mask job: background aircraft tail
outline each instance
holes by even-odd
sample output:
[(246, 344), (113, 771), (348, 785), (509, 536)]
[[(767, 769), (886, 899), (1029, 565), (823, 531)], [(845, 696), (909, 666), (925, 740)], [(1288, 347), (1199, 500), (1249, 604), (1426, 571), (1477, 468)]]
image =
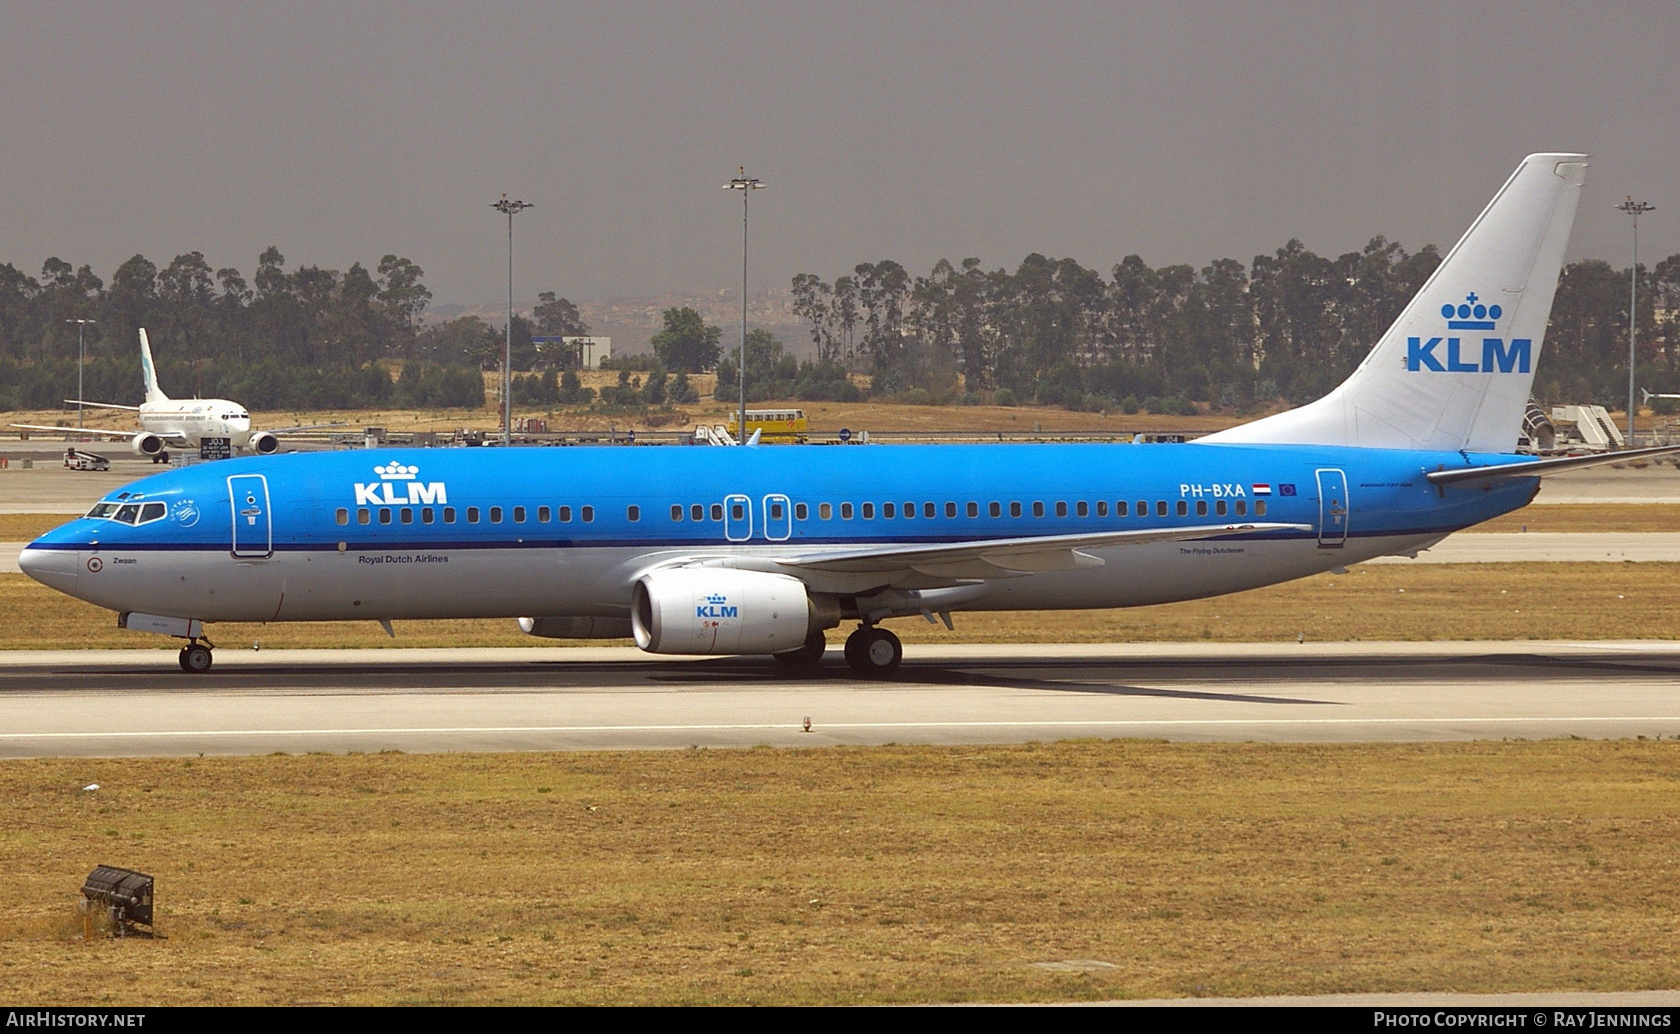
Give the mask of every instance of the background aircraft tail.
[(142, 372), (145, 389), (145, 402), (149, 403), (169, 401), (169, 397), (162, 392), (158, 385), (153, 359), (146, 330), (142, 327), (139, 331), (141, 352)]
[(1585, 154), (1543, 153), (1527, 156), (1358, 368), (1344, 383), (1322, 399), (1303, 407), (1204, 437), (1203, 442), (1310, 444), (1449, 451), (1511, 452), (1517, 443), (1587, 165)]

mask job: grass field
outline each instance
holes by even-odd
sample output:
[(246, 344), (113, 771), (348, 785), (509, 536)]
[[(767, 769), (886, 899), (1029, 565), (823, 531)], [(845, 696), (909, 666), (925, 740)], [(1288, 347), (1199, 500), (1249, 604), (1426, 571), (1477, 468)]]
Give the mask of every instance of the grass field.
[[(1214, 599), (1121, 610), (1089, 611), (957, 613), (955, 633), (915, 617), (887, 623), (908, 643), (988, 643), (1212, 641), (1246, 642), (1379, 640), (1670, 639), (1680, 635), (1680, 564), (1522, 563), (1354, 567), (1348, 575), (1325, 575)], [(543, 640), (521, 635), (512, 619), (396, 621), (397, 638), (390, 640), (374, 622), (218, 624), (209, 629), (212, 640), (224, 648), (247, 648), (259, 641), (266, 648), (517, 646), (547, 648), (607, 643)], [(29, 621), (0, 622), (0, 649), (177, 648), (178, 641), (116, 629), (112, 613), (55, 592), (21, 575), (0, 575), (0, 613), (29, 615)], [(843, 630), (829, 633), (831, 646), (839, 646)]]
[[(1394, 991), (1470, 992), (1673, 988), (1680, 950), (1675, 900), (1680, 744), (1638, 741), (1314, 746), (1081, 742), (1023, 746), (536, 754), (8, 761), (0, 764), (8, 820), (1, 826), (0, 997), (33, 1004), (404, 1003), (869, 1003)], [(96, 862), (127, 865), (156, 875), (162, 940), (77, 942), (76, 889)]]

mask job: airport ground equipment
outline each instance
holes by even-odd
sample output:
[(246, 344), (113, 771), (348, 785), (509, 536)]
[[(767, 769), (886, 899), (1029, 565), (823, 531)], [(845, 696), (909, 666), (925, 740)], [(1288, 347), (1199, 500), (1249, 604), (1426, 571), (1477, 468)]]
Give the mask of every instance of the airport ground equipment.
[(101, 864), (88, 875), (81, 889), (84, 911), (97, 907), (104, 909), (116, 936), (126, 936), (137, 923), (154, 931), (154, 876), (134, 870)]

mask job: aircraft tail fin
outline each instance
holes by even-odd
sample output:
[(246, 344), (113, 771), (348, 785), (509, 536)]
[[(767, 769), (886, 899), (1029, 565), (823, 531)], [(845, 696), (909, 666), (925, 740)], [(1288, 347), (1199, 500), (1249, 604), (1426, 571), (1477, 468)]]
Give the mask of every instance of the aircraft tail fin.
[(143, 327), (139, 331), (141, 352), (142, 372), (145, 389), (145, 401), (149, 403), (169, 401), (169, 397), (159, 388), (147, 333)]
[(1527, 156), (1348, 380), (1317, 402), (1202, 438), (1206, 442), (1343, 445), (1380, 448), (1511, 453), (1517, 443), (1587, 165), (1585, 154), (1541, 153)]

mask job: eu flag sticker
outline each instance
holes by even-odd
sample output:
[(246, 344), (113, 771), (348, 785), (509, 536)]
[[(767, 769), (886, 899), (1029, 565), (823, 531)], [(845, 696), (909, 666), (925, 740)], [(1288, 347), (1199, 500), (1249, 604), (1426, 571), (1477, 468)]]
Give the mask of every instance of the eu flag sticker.
[(1294, 496), (1297, 494), (1295, 484), (1279, 484), (1277, 487), (1279, 496)]

